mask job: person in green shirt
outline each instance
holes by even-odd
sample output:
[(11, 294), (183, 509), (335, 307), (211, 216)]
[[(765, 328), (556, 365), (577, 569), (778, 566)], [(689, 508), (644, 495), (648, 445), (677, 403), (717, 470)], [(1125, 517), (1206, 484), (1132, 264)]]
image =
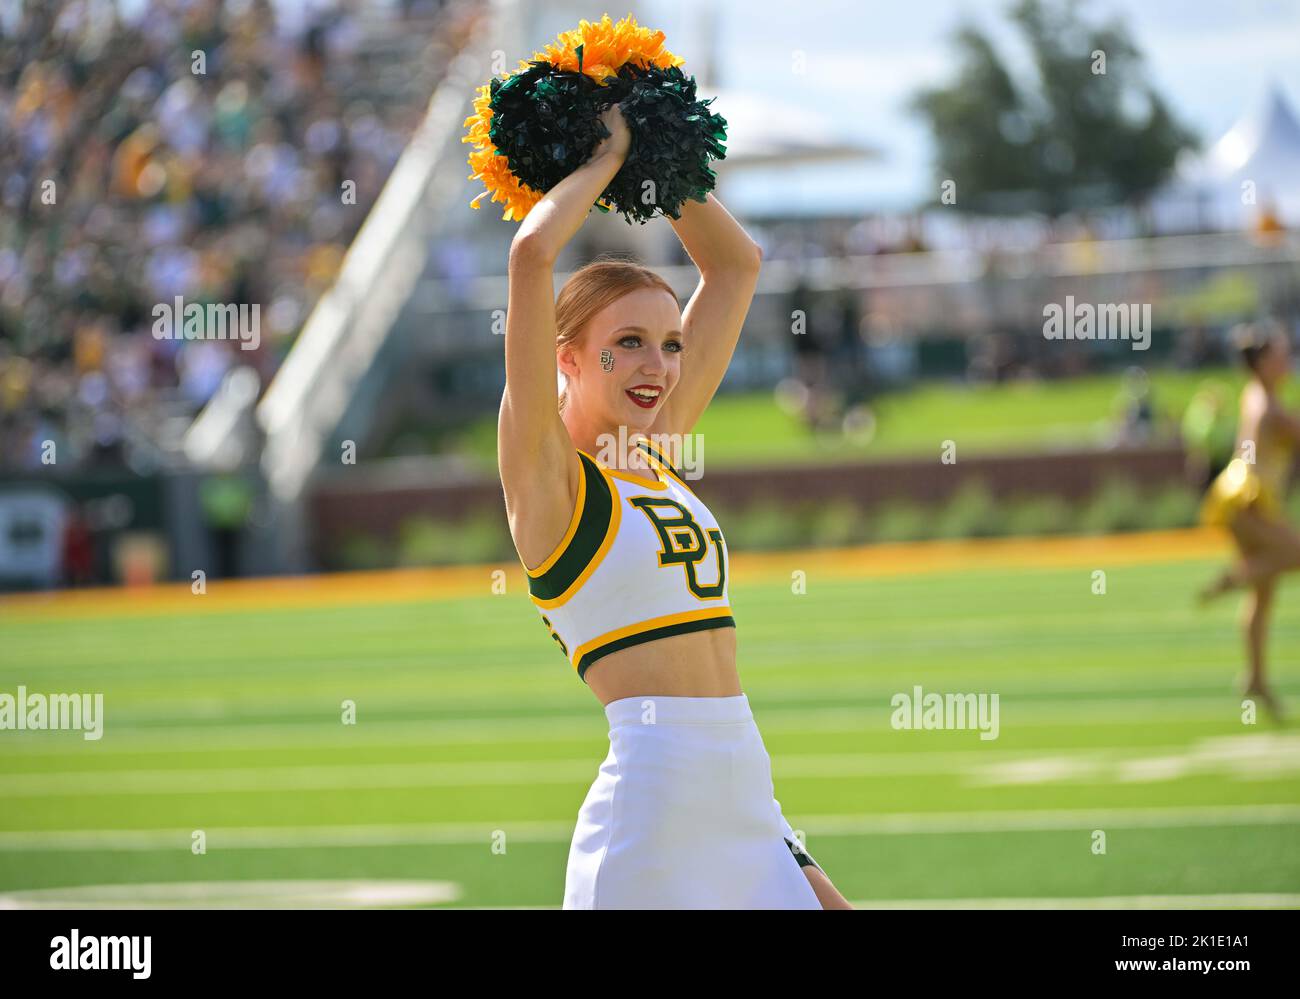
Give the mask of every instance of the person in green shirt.
[(215, 575), (219, 578), (228, 578), (240, 575), (241, 568), (240, 549), (243, 530), (250, 516), (253, 500), (253, 487), (248, 478), (239, 472), (219, 472), (206, 477), (199, 486), (200, 504), (216, 558)]

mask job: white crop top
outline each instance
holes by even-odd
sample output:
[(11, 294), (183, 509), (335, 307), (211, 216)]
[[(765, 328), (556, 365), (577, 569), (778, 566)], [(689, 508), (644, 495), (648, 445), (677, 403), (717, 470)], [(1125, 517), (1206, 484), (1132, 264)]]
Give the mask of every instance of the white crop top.
[(715, 517), (653, 445), (645, 440), (638, 442), (656, 476), (655, 481), (605, 467), (578, 448), (582, 471), (573, 517), (559, 546), (536, 570), (527, 571), (530, 595), (554, 639), (584, 682), (587, 669), (601, 657), (630, 646), (688, 632), (735, 626), (728, 599), (726, 544)]

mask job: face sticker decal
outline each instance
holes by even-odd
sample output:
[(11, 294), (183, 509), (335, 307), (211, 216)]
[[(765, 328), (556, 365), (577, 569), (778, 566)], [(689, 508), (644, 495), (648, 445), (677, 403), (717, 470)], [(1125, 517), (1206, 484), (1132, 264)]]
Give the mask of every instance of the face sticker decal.
[(606, 349), (601, 351), (600, 356), (600, 362), (603, 369), (607, 372), (612, 371), (614, 361), (612, 351)]

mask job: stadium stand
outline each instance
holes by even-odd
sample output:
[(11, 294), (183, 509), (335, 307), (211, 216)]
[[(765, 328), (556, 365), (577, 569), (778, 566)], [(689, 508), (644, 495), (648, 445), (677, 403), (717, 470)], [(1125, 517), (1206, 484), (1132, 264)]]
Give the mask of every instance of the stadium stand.
[[(437, 82), (466, 39), (481, 5), (472, 2), (274, 6), (265, 0), (237, 3), (173, 0), (109, 3), (57, 0), (7, 10), (0, 35), (0, 290), (0, 470), (39, 468), (44, 441), (56, 442), (60, 467), (128, 466), (139, 471), (166, 465), (178, 454), (182, 435), (234, 364), (250, 364), (266, 385), (326, 288), (422, 116)], [(153, 337), (154, 307), (178, 296), (187, 302), (230, 302), (260, 305), (258, 343), (188, 341)]]

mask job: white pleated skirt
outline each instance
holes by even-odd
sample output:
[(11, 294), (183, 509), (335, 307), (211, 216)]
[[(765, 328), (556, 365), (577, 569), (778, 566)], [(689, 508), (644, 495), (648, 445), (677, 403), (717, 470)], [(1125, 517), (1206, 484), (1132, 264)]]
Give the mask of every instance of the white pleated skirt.
[(815, 894), (787, 841), (794, 836), (774, 796), (770, 760), (744, 694), (728, 697), (671, 697), (647, 695), (614, 700), (605, 706), (609, 727), (610, 750), (581, 807), (568, 858), (563, 909), (821, 909)]

